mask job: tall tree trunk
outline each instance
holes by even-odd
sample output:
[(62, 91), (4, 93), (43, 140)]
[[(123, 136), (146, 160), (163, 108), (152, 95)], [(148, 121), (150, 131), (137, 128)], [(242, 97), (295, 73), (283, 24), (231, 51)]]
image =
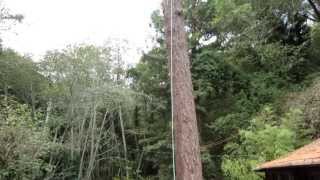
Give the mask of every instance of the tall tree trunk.
[(93, 112), (93, 117), (90, 123), (91, 124), (90, 127), (91, 136), (90, 141), (91, 146), (90, 147), (90, 152), (88, 156), (89, 156), (87, 160), (88, 162), (88, 167), (86, 169), (86, 180), (90, 180), (91, 175), (94, 163), (95, 160), (93, 155), (94, 155), (95, 148), (96, 130), (96, 105), (94, 105)]
[(166, 43), (172, 64), (172, 71), (171, 69), (173, 97), (172, 101), (173, 105), (173, 113), (175, 133), (176, 157), (176, 175), (178, 180), (202, 180), (202, 168), (200, 155), (199, 138), (196, 116), (192, 82), (191, 78), (190, 65), (188, 53), (188, 46), (186, 36), (184, 20), (182, 12), (182, 0), (164, 0), (163, 4), (165, 20), (165, 31)]
[(47, 125), (49, 121), (50, 117), (50, 115), (52, 107), (52, 98), (49, 98), (48, 102), (47, 103), (46, 113), (45, 124)]
[(5, 106), (7, 109), (8, 103), (8, 86), (6, 82), (4, 85), (4, 100)]
[(71, 135), (70, 134), (71, 138), (71, 160), (74, 160), (75, 143), (75, 136), (74, 132), (75, 130), (74, 123), (74, 119), (73, 115), (74, 111), (74, 105), (72, 101), (71, 104), (71, 112), (69, 113), (72, 113), (67, 116), (71, 123), (71, 127), (70, 131)]
[(128, 180), (129, 178), (128, 166), (127, 159), (127, 147), (126, 143), (125, 132), (124, 125), (122, 117), (122, 109), (120, 104), (119, 106), (119, 118), (121, 130), (123, 145), (124, 153), (125, 165), (126, 179)]
[(34, 121), (35, 119), (35, 110), (36, 112), (35, 107), (35, 97), (33, 87), (33, 83), (30, 84), (30, 89), (31, 103), (31, 117)]
[(4, 100), (5, 112), (4, 116), (6, 120), (8, 117), (9, 106), (8, 105), (8, 97), (9, 95), (8, 90), (8, 86), (6, 82), (5, 81), (4, 88)]
[[(52, 98), (50, 93), (49, 97), (50, 96), (48, 99), (47, 105), (46, 112), (45, 124), (47, 125), (49, 121), (51, 113), (52, 107)], [(53, 87), (52, 83), (49, 83), (49, 89), (52, 89)]]

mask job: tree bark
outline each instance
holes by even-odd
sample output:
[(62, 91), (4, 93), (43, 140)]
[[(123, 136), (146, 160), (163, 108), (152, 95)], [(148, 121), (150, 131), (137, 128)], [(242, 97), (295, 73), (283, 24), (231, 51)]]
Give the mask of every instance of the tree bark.
[(4, 100), (5, 106), (7, 109), (8, 105), (8, 86), (5, 82), (4, 87)]
[(172, 101), (173, 105), (173, 113), (175, 133), (176, 171), (177, 180), (202, 180), (202, 168), (200, 155), (199, 136), (197, 125), (195, 106), (193, 92), (192, 80), (191, 79), (190, 65), (188, 53), (188, 47), (185, 29), (184, 18), (182, 12), (182, 0), (164, 0), (163, 4), (165, 20), (165, 31), (166, 43), (170, 59), (172, 59), (172, 64), (169, 63), (170, 70), (170, 64), (172, 65), (172, 70), (170, 75), (172, 76), (172, 83), (173, 97)]
[(47, 125), (49, 121), (50, 117), (50, 115), (52, 107), (52, 100), (50, 97), (47, 103), (46, 113), (45, 124)]
[(6, 120), (8, 117), (8, 112), (9, 114), (8, 110), (9, 112), (8, 99), (9, 94), (8, 91), (8, 86), (6, 82), (5, 81), (4, 88), (4, 100), (5, 112), (4, 116)]
[(319, 20), (320, 22), (320, 10), (318, 6), (320, 6), (320, 1), (315, 1), (315, 2), (312, 0), (308, 0), (308, 1), (314, 12), (317, 17), (316, 17), (318, 22)]
[(125, 132), (124, 125), (122, 117), (122, 109), (120, 104), (119, 107), (119, 118), (121, 130), (122, 139), (124, 152), (125, 166), (126, 179), (129, 180), (128, 164), (127, 161), (127, 148), (126, 141)]
[(31, 116), (32, 120), (35, 120), (35, 110), (36, 112), (35, 103), (35, 97), (33, 88), (33, 84), (31, 82), (30, 86), (30, 90), (31, 102)]

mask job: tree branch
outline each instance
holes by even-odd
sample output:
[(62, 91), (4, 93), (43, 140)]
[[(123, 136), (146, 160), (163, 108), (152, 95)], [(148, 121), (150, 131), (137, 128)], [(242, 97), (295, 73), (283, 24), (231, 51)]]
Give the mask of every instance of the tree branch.
[(315, 14), (316, 14), (318, 21), (320, 20), (320, 11), (315, 3), (316, 2), (311, 1), (313, 0), (308, 0), (309, 3), (313, 9)]

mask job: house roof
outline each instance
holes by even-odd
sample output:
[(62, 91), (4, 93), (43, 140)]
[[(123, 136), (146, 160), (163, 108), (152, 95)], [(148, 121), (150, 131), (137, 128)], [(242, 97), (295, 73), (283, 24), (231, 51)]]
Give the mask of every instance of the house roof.
[(260, 171), (277, 168), (295, 167), (304, 166), (309, 166), (320, 165), (320, 139), (319, 139), (315, 141), (298, 149), (297, 150), (292, 152), (287, 155), (275, 160), (264, 163), (257, 167), (255, 170)]

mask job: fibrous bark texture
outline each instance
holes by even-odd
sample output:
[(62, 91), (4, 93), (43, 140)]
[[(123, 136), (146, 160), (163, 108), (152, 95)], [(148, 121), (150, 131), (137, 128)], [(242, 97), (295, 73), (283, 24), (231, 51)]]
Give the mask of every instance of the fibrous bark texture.
[(175, 134), (176, 160), (176, 176), (178, 180), (202, 180), (202, 168), (200, 154), (199, 140), (193, 91), (191, 76), (187, 41), (185, 29), (184, 18), (182, 12), (182, 0), (164, 0), (163, 4), (165, 20), (165, 34), (169, 57), (169, 68), (172, 64), (172, 71), (170, 75), (172, 78), (172, 92), (173, 97), (172, 101), (173, 105), (173, 114)]

